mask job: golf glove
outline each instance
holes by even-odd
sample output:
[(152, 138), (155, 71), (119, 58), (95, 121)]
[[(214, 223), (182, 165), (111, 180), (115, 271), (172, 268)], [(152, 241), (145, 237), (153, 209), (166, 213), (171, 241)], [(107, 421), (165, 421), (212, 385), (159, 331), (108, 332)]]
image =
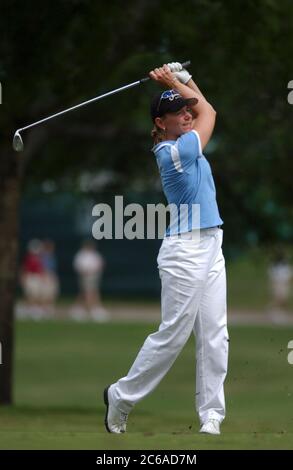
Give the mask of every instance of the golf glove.
[(186, 84), (192, 77), (192, 76), (186, 69), (182, 68), (182, 65), (178, 62), (173, 62), (167, 64), (170, 69), (172, 73), (174, 73), (176, 77), (181, 83)]

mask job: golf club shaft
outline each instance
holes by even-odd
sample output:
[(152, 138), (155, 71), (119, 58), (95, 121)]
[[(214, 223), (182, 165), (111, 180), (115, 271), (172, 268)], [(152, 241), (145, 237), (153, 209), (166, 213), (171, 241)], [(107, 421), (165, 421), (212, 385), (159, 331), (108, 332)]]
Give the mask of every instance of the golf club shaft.
[[(132, 83), (106, 93), (71, 107), (67, 109), (54, 114), (48, 117), (42, 119), (36, 122), (17, 130), (20, 132), (40, 124), (56, 117), (64, 114), (93, 102), (122, 91), (133, 87), (146, 82), (146, 81), (150, 80), (150, 77), (146, 77)], [(188, 67), (190, 63), (192, 62), (189, 61), (182, 63), (182, 67)]]
[(135, 86), (141, 83), (139, 82), (141, 81), (137, 81), (132, 83), (111, 91), (99, 96), (86, 101), (62, 111), (54, 114), (48, 117), (42, 119), (36, 122), (24, 127), (20, 129), (19, 128), (19, 132), (25, 130), (42, 123), (47, 121), (56, 117), (64, 114), (93, 102), (106, 97)]

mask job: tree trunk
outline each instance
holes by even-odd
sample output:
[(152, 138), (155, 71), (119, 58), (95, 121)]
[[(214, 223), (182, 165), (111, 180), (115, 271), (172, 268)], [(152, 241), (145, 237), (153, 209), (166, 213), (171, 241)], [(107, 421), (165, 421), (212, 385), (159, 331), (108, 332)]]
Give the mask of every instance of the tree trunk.
[(0, 350), (1, 354), (0, 361), (0, 404), (11, 404), (13, 400), (13, 357), (14, 327), (13, 314), (17, 275), (18, 236), (19, 222), (20, 178), (20, 166), (19, 161), (20, 155), (7, 149), (1, 154), (0, 177), (0, 192), (1, 196), (0, 203), (0, 304)]

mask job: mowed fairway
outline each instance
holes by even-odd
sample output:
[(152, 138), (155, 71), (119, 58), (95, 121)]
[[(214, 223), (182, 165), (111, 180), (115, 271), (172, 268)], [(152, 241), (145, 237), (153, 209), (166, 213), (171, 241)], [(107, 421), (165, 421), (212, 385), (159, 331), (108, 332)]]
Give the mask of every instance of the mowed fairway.
[(288, 364), (288, 343), (293, 337), (293, 327), (248, 327), (236, 326), (230, 327), (230, 361), (229, 374), (226, 382), (227, 418), (222, 427), (222, 436), (198, 435), (198, 422), (194, 409), (194, 340), (191, 338), (171, 370), (155, 391), (135, 408), (129, 419), (128, 433), (124, 435), (112, 435), (105, 432), (103, 424), (104, 410), (102, 395), (104, 387), (126, 373), (147, 334), (155, 330), (157, 325), (139, 323), (81, 324), (63, 321), (55, 322), (44, 322), (18, 321), (16, 332), (15, 407), (0, 407), (0, 449), (218, 449), (293, 449), (293, 365)]

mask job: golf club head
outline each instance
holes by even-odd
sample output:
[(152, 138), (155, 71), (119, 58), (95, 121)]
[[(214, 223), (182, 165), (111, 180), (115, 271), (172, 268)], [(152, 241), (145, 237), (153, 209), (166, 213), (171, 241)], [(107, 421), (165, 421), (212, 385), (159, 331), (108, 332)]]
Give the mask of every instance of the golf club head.
[(19, 132), (17, 130), (14, 135), (13, 142), (13, 149), (18, 152), (24, 151), (23, 150), (24, 147), (22, 139)]

